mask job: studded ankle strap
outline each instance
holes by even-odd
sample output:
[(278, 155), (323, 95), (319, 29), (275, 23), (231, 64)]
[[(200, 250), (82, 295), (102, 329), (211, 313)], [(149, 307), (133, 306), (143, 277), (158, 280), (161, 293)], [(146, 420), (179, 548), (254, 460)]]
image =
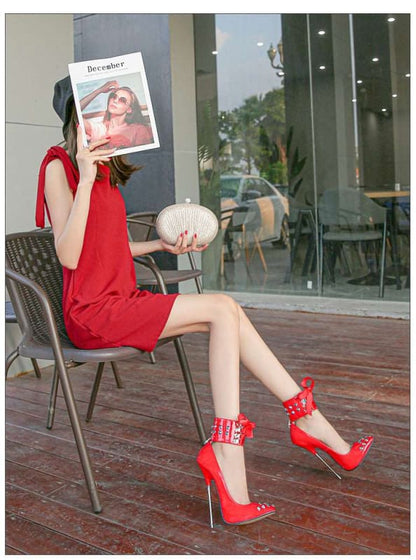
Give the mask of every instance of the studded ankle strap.
[(314, 385), (314, 380), (310, 377), (305, 377), (301, 383), (304, 390), (300, 392), (294, 397), (282, 403), (289, 418), (289, 424), (294, 423), (297, 419), (301, 418), (307, 414), (312, 414), (313, 411), (317, 409), (316, 403), (314, 401), (312, 392)]
[(253, 437), (253, 431), (255, 427), (255, 423), (249, 421), (247, 417), (243, 414), (239, 414), (238, 419), (236, 420), (215, 417), (210, 440), (212, 442), (228, 443), (236, 445), (243, 445), (246, 437), (251, 438)]

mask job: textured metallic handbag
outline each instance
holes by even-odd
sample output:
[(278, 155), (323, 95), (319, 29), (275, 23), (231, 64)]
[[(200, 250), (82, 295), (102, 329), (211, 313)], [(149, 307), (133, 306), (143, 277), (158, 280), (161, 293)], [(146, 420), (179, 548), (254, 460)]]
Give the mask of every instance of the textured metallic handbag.
[(191, 203), (190, 199), (186, 199), (185, 203), (174, 204), (163, 209), (159, 214), (156, 221), (156, 229), (159, 236), (162, 240), (171, 245), (175, 245), (180, 234), (188, 231), (188, 246), (192, 243), (194, 234), (197, 234), (198, 246), (201, 246), (211, 242), (215, 237), (218, 231), (218, 220), (214, 213), (209, 209), (203, 206), (197, 204)]

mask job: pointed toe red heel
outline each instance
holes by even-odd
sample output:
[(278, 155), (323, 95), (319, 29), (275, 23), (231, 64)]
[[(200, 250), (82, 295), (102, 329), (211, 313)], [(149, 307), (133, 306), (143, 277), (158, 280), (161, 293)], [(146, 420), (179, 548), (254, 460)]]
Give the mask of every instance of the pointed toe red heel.
[(352, 470), (358, 467), (362, 462), (366, 456), (374, 440), (373, 436), (362, 437), (352, 445), (350, 451), (345, 454), (337, 453), (324, 443), (310, 435), (296, 425), (296, 421), (317, 409), (312, 392), (315, 383), (311, 377), (305, 377), (301, 384), (304, 389), (294, 397), (284, 402), (283, 405), (289, 418), (290, 435), (293, 443), (305, 449), (317, 457), (337, 478), (341, 479), (340, 475), (326, 462), (322, 456), (318, 454), (317, 449), (324, 451), (328, 455), (345, 470)]
[(197, 461), (205, 480), (207, 488), (210, 518), (210, 527), (214, 528), (211, 497), (211, 482), (214, 481), (216, 486), (220, 502), (220, 508), (223, 521), (228, 524), (233, 525), (241, 525), (255, 522), (275, 513), (275, 507), (267, 504), (252, 502), (248, 504), (239, 504), (230, 495), (211, 444), (215, 442), (234, 444), (232, 445), (243, 445), (246, 437), (253, 437), (252, 432), (256, 424), (250, 422), (245, 415), (240, 414), (237, 420), (219, 418), (215, 418), (211, 436), (207, 443), (202, 447), (197, 457)]

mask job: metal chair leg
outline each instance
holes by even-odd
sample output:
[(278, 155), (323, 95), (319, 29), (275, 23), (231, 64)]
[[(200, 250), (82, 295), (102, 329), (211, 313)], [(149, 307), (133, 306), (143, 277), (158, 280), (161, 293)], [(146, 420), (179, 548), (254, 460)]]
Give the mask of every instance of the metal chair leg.
[(47, 429), (52, 429), (54, 421), (56, 406), (57, 395), (59, 383), (59, 377), (56, 364), (55, 362), (54, 372), (52, 382), (49, 402), (47, 419), (47, 423), (46, 425)]
[(5, 376), (7, 380), (8, 371), (12, 364), (19, 355), (19, 353), (18, 349), (15, 349), (7, 356), (5, 364)]
[(201, 444), (204, 444), (207, 438), (198, 402), (193, 381), (188, 362), (183, 345), (182, 339), (178, 338), (173, 341), (181, 368), (188, 396)]
[[(201, 280), (201, 278), (199, 276), (195, 278), (195, 282), (197, 290), (198, 293), (201, 294), (203, 293), (203, 288)], [(191, 265), (191, 267), (194, 271), (196, 268), (196, 264), (194, 256), (192, 252), (188, 253), (188, 255)]]
[(156, 364), (156, 360), (154, 352), (153, 351), (148, 353), (149, 355), (150, 361), (152, 364)]
[(40, 369), (39, 367), (36, 359), (31, 359), (31, 360), (35, 374), (37, 378), (41, 378), (41, 374)]
[(101, 362), (98, 366), (93, 386), (88, 407), (86, 418), (87, 423), (91, 419), (93, 412), (101, 380), (104, 368), (105, 363)]
[(111, 365), (113, 372), (114, 377), (118, 388), (123, 388), (123, 384), (120, 377), (117, 364), (116, 362), (111, 362)]
[[(5, 377), (7, 378), (8, 374), (8, 370), (9, 370), (12, 364), (19, 355), (19, 353), (18, 349), (16, 349), (10, 353), (6, 359), (5, 366)], [(35, 374), (37, 378), (41, 378), (41, 373), (37, 362), (35, 359), (31, 359), (31, 360)]]
[(67, 371), (63, 359), (58, 357), (58, 362), (56, 365), (61, 385), (66, 406), (70, 419), (71, 425), (79, 455), (92, 506), (95, 513), (99, 513), (103, 510), (100, 502), (89, 456), (80, 422), (78, 411)]

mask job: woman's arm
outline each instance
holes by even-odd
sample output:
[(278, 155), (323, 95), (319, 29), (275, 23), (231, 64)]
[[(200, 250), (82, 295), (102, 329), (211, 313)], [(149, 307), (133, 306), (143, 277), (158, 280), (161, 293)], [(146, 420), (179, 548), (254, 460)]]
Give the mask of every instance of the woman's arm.
[[(107, 93), (113, 90), (116, 90), (119, 86), (118, 82), (114, 80), (107, 82), (100, 87), (94, 90), (85, 96), (80, 100), (80, 105), (82, 113), (86, 107), (101, 93)], [(88, 135), (91, 135), (92, 130), (91, 129), (91, 124), (88, 119), (84, 118), (83, 119), (85, 130)]]
[(209, 245), (205, 245), (200, 247), (197, 246), (197, 236), (193, 237), (191, 245), (188, 246), (188, 238), (187, 234), (181, 234), (178, 238), (176, 245), (169, 245), (160, 239), (143, 242), (129, 242), (132, 257), (145, 255), (157, 251), (164, 251), (176, 254), (182, 254), (190, 252), (200, 252), (206, 249)]
[(72, 269), (77, 268), (83, 245), (85, 232), (89, 211), (91, 193), (96, 176), (98, 163), (109, 160), (106, 156), (115, 150), (109, 149), (97, 149), (108, 141), (104, 140), (95, 143), (89, 148), (82, 148), (81, 128), (78, 128), (77, 139), (78, 143), (77, 160), (80, 176), (75, 198), (73, 196), (68, 183), (63, 165), (60, 160), (54, 160), (46, 167), (45, 184), (45, 196), (48, 208), (55, 240), (55, 245), (58, 258), (63, 266)]
[(106, 93), (113, 90), (116, 90), (119, 86), (118, 82), (114, 80), (107, 82), (103, 85), (95, 90), (94, 90), (85, 96), (80, 100), (80, 106), (82, 111), (87, 107), (89, 103), (95, 99), (98, 95), (102, 93)]

